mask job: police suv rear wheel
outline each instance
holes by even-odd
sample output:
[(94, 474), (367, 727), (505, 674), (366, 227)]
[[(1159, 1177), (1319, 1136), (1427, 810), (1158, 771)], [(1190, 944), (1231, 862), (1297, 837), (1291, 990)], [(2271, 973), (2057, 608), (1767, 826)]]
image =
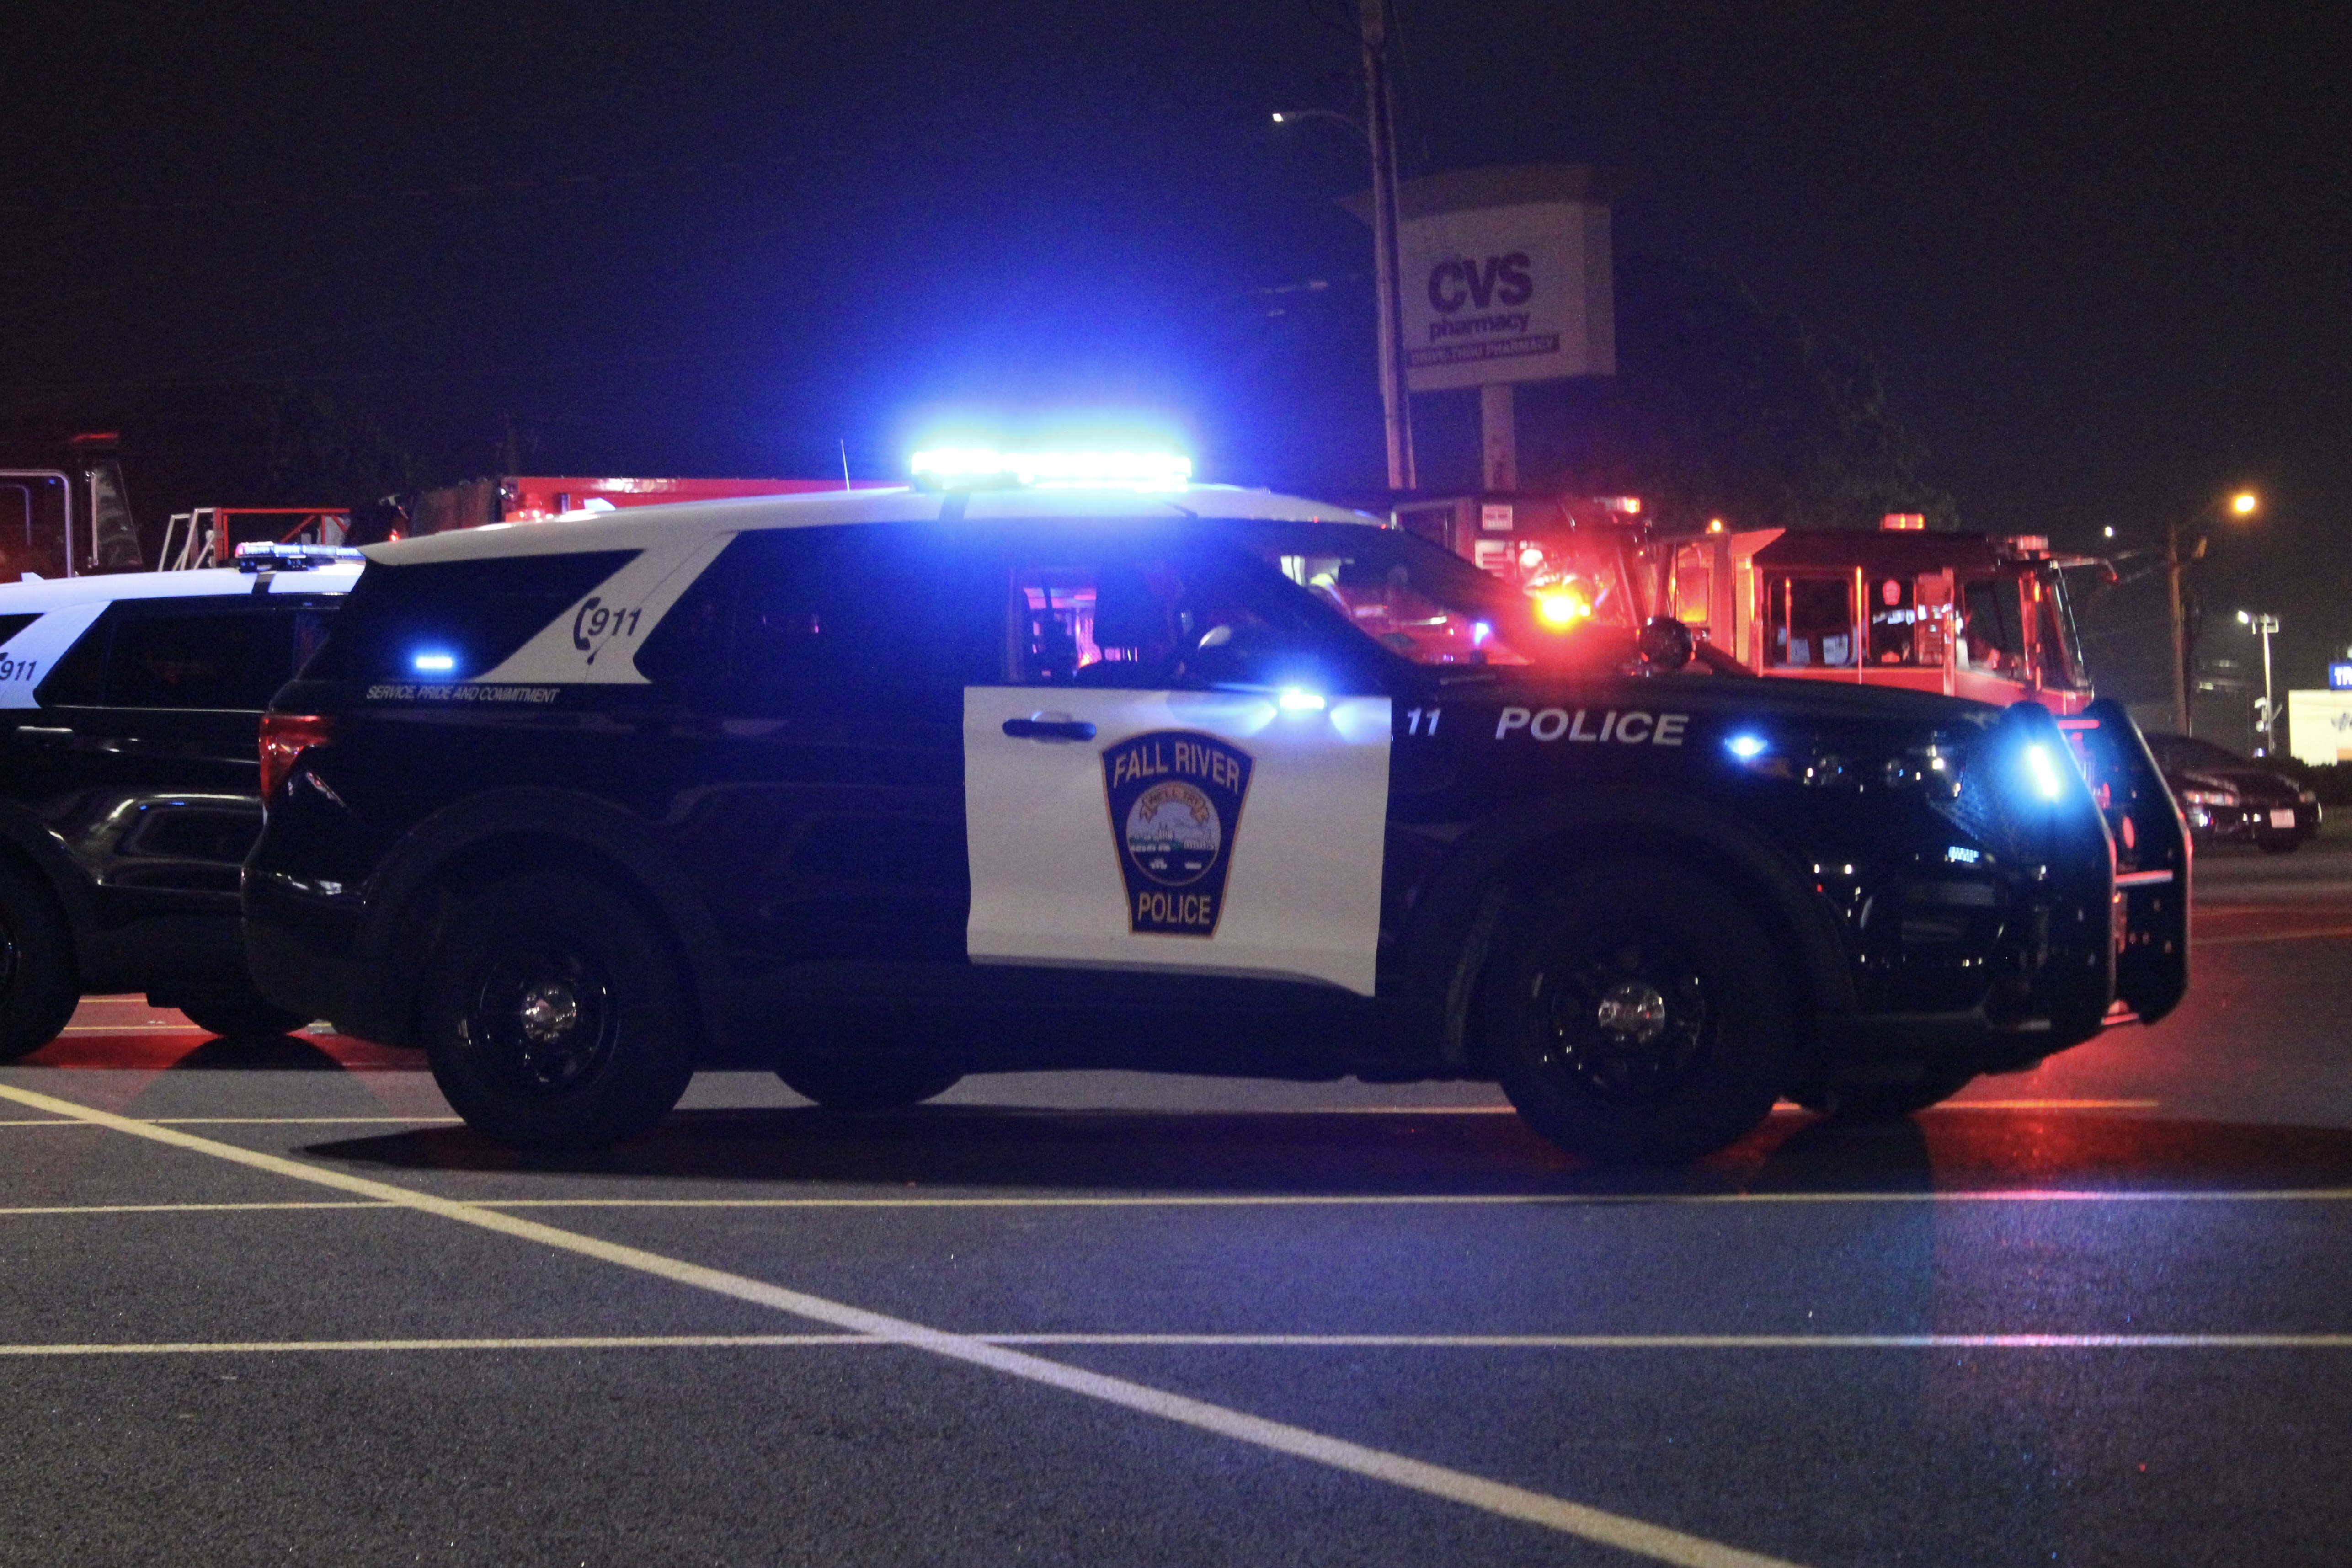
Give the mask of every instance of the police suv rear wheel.
[(1535, 901), (1492, 989), (1489, 1037), (1501, 1086), (1524, 1118), (1542, 1134), (1573, 1153), (1605, 1163), (1676, 1162), (1695, 1158), (1733, 1143), (1764, 1120), (1790, 1074), (1794, 1039), (1787, 992), (1774, 951), (1758, 923), (1721, 885), (1671, 863), (1629, 859), (1571, 877)]
[(467, 1125), (498, 1142), (517, 1147), (594, 1148), (646, 1133), (676, 1105), (691, 1076), (694, 1053), (684, 987), (658, 931), (626, 899), (587, 879), (558, 874), (497, 882), (461, 904), (431, 957), (424, 1002), (425, 1045), (437, 1084)]
[(0, 1061), (16, 1059), (47, 1044), (66, 1026), (80, 999), (70, 930), (54, 898), (34, 875), (19, 866), (0, 861)]
[(842, 1061), (837, 1059), (803, 1062), (777, 1070), (777, 1077), (794, 1092), (825, 1109), (850, 1111), (874, 1111), (901, 1109), (929, 1100), (954, 1087), (962, 1078), (960, 1072), (917, 1064), (885, 1061)]

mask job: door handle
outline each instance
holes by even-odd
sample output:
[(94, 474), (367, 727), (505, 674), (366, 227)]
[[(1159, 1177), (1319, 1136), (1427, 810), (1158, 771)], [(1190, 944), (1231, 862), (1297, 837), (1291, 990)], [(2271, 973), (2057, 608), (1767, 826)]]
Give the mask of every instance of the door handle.
[(1093, 740), (1097, 733), (1097, 726), (1091, 722), (1059, 717), (1040, 716), (1035, 718), (1017, 718), (1005, 721), (1001, 728), (1007, 737), (1050, 742), (1081, 742)]

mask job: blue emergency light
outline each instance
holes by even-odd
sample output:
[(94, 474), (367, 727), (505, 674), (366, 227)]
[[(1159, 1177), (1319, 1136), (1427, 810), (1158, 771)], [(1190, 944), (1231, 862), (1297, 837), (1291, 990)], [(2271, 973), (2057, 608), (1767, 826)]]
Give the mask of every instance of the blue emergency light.
[(992, 489), (1129, 489), (1139, 490), (1179, 490), (1185, 487), (1193, 473), (1191, 459), (1180, 454), (1150, 451), (1076, 451), (1017, 453), (974, 447), (941, 447), (915, 452), (909, 468), (917, 488), (936, 490), (965, 490)]

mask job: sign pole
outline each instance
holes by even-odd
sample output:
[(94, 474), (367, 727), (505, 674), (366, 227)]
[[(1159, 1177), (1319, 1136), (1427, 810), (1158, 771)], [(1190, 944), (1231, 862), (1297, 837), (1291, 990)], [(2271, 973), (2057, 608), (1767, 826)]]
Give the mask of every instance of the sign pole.
[(1379, 368), (1383, 405), (1389, 488), (1407, 491), (1418, 487), (1402, 345), (1402, 312), (1399, 290), (1398, 212), (1392, 106), (1385, 64), (1386, 0), (1359, 0), (1367, 97), (1367, 130), (1371, 159), (1376, 295), (1379, 318)]
[(1513, 491), (1518, 488), (1516, 447), (1515, 388), (1511, 383), (1490, 383), (1480, 387), (1483, 463), (1483, 488), (1488, 490)]

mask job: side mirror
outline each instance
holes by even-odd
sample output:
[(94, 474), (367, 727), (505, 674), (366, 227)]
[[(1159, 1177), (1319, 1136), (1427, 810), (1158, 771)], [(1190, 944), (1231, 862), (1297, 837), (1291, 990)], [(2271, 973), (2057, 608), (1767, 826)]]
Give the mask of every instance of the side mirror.
[(1675, 673), (1686, 666), (1694, 656), (1695, 643), (1689, 628), (1676, 618), (1655, 616), (1648, 621), (1638, 635), (1637, 648), (1645, 667), (1652, 672)]
[(1297, 646), (1297, 640), (1268, 626), (1247, 625), (1213, 626), (1184, 658), (1184, 671), (1191, 679), (1210, 685), (1264, 686), (1294, 677), (1298, 666), (1313, 661), (1313, 649)]

